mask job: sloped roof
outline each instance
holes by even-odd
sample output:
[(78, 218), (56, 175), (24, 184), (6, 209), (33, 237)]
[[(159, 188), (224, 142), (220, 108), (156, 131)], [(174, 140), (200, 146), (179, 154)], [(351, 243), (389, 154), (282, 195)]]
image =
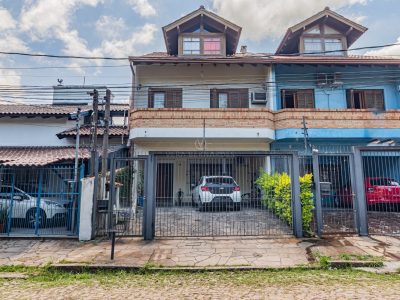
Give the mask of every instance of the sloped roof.
[(227, 53), (232, 54), (236, 52), (242, 28), (239, 26), (227, 20), (208, 10), (206, 10), (204, 6), (200, 6), (200, 8), (167, 25), (162, 28), (164, 36), (167, 52), (172, 55), (178, 55), (178, 36), (182, 30), (183, 32), (185, 27), (190, 28), (197, 25), (200, 21), (214, 28), (218, 28), (219, 32), (225, 32), (227, 36)]
[(324, 10), (301, 22), (293, 26), (288, 29), (275, 54), (290, 54), (297, 53), (298, 49), (299, 39), (304, 30), (314, 26), (320, 22), (324, 21), (327, 25), (337, 29), (345, 34), (347, 39), (347, 44), (349, 48), (364, 32), (368, 30), (367, 28), (337, 13), (330, 10), (328, 6)]
[[(110, 126), (109, 129), (109, 135), (110, 137), (115, 136), (127, 136), (129, 135), (129, 131), (127, 127), (125, 126)], [(74, 137), (77, 135), (77, 131), (75, 127), (74, 127), (61, 132), (57, 134), (57, 138), (62, 139), (68, 137)], [(80, 135), (83, 136), (90, 136), (91, 134), (91, 127), (89, 126), (82, 126), (80, 129)], [(104, 134), (104, 127), (98, 127), (98, 136), (103, 136)]]
[[(15, 116), (13, 117), (22, 116), (37, 116), (52, 117), (50, 116), (59, 117), (67, 117), (71, 114), (77, 112), (77, 106), (67, 105), (50, 105), (16, 104), (0, 104), (0, 116)], [(112, 104), (110, 108), (111, 112), (121, 112), (128, 111), (130, 105), (124, 104)], [(84, 105), (80, 107), (82, 111), (88, 111), (92, 110), (92, 105)], [(99, 106), (99, 111), (103, 110), (103, 106)]]
[[(68, 161), (73, 161), (75, 158), (75, 147), (69, 147), (64, 147), (0, 147), (0, 165), (5, 166), (13, 166), (17, 167), (26, 166), (26, 167), (41, 166)], [(89, 149), (85, 148), (79, 148), (79, 158), (85, 160), (90, 158), (90, 153)]]
[(272, 64), (287, 63), (300, 64), (304, 63), (311, 64), (356, 64), (379, 65), (400, 65), (400, 59), (393, 57), (368, 56), (362, 55), (335, 56), (315, 55), (304, 56), (292, 55), (275, 55), (267, 53), (238, 53), (234, 55), (225, 57), (178, 57), (170, 55), (164, 52), (154, 52), (142, 56), (134, 57), (130, 57), (131, 62), (136, 65), (145, 64), (143, 65), (156, 64), (220, 64)]

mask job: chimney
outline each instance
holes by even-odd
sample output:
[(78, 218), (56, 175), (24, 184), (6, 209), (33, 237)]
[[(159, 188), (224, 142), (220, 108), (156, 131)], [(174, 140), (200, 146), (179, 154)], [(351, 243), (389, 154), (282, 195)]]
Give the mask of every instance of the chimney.
[(245, 54), (247, 53), (247, 46), (246, 45), (242, 45), (240, 51), (240, 53)]

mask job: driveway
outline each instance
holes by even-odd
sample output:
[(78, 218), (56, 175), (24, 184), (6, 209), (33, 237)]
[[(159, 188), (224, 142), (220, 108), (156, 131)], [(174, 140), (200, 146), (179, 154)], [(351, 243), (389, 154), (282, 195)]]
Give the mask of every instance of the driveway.
[(156, 236), (161, 237), (194, 236), (192, 237), (211, 236), (288, 236), (293, 235), (293, 231), (289, 225), (275, 216), (271, 211), (263, 208), (243, 208), (239, 211), (226, 210), (210, 211), (201, 212), (195, 208), (189, 207), (158, 207), (156, 210), (156, 222), (155, 226)]

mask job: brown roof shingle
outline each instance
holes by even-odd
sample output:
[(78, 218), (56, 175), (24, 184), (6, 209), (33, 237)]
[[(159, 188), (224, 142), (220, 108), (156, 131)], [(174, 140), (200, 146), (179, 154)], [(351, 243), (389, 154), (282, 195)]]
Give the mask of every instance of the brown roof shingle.
[[(128, 128), (125, 126), (110, 126), (109, 131), (109, 136), (124, 136), (122, 135), (128, 136), (129, 132)], [(75, 137), (77, 133), (76, 128), (71, 128), (57, 134), (57, 137), (60, 139), (67, 137)], [(91, 134), (91, 126), (85, 126), (87, 125), (80, 127), (80, 135), (83, 136), (90, 136)], [(98, 130), (98, 136), (102, 136), (104, 133), (104, 127), (99, 127)]]
[[(27, 166), (31, 167), (36, 166), (41, 166), (68, 161), (73, 161), (75, 158), (75, 147), (63, 147), (0, 147), (0, 165), (5, 166), (11, 166), (16, 167)], [(89, 149), (85, 148), (81, 148), (79, 151), (79, 155), (80, 159), (85, 159), (85, 160), (90, 158), (90, 153)]]
[[(54, 116), (59, 117), (68, 116), (71, 114), (76, 112), (78, 106), (68, 105), (49, 105), (15, 104), (0, 104), (0, 116), (18, 116), (22, 115), (27, 116)], [(110, 108), (111, 112), (120, 112), (127, 111), (130, 107), (126, 104), (112, 104)], [(92, 109), (92, 105), (83, 105), (85, 106), (80, 106), (82, 111), (87, 111)], [(100, 105), (99, 108), (101, 110), (104, 108)]]

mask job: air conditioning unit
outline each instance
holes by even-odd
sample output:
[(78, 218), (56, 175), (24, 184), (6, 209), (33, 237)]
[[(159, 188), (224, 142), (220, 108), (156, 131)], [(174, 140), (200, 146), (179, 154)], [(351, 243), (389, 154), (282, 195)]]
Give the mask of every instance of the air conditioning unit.
[(336, 88), (341, 86), (344, 84), (341, 80), (341, 73), (317, 73), (316, 80), (316, 85), (320, 88)]
[(265, 90), (263, 89), (259, 89), (261, 90), (255, 90), (251, 92), (251, 100), (252, 104), (266, 104), (267, 102), (267, 94)]

